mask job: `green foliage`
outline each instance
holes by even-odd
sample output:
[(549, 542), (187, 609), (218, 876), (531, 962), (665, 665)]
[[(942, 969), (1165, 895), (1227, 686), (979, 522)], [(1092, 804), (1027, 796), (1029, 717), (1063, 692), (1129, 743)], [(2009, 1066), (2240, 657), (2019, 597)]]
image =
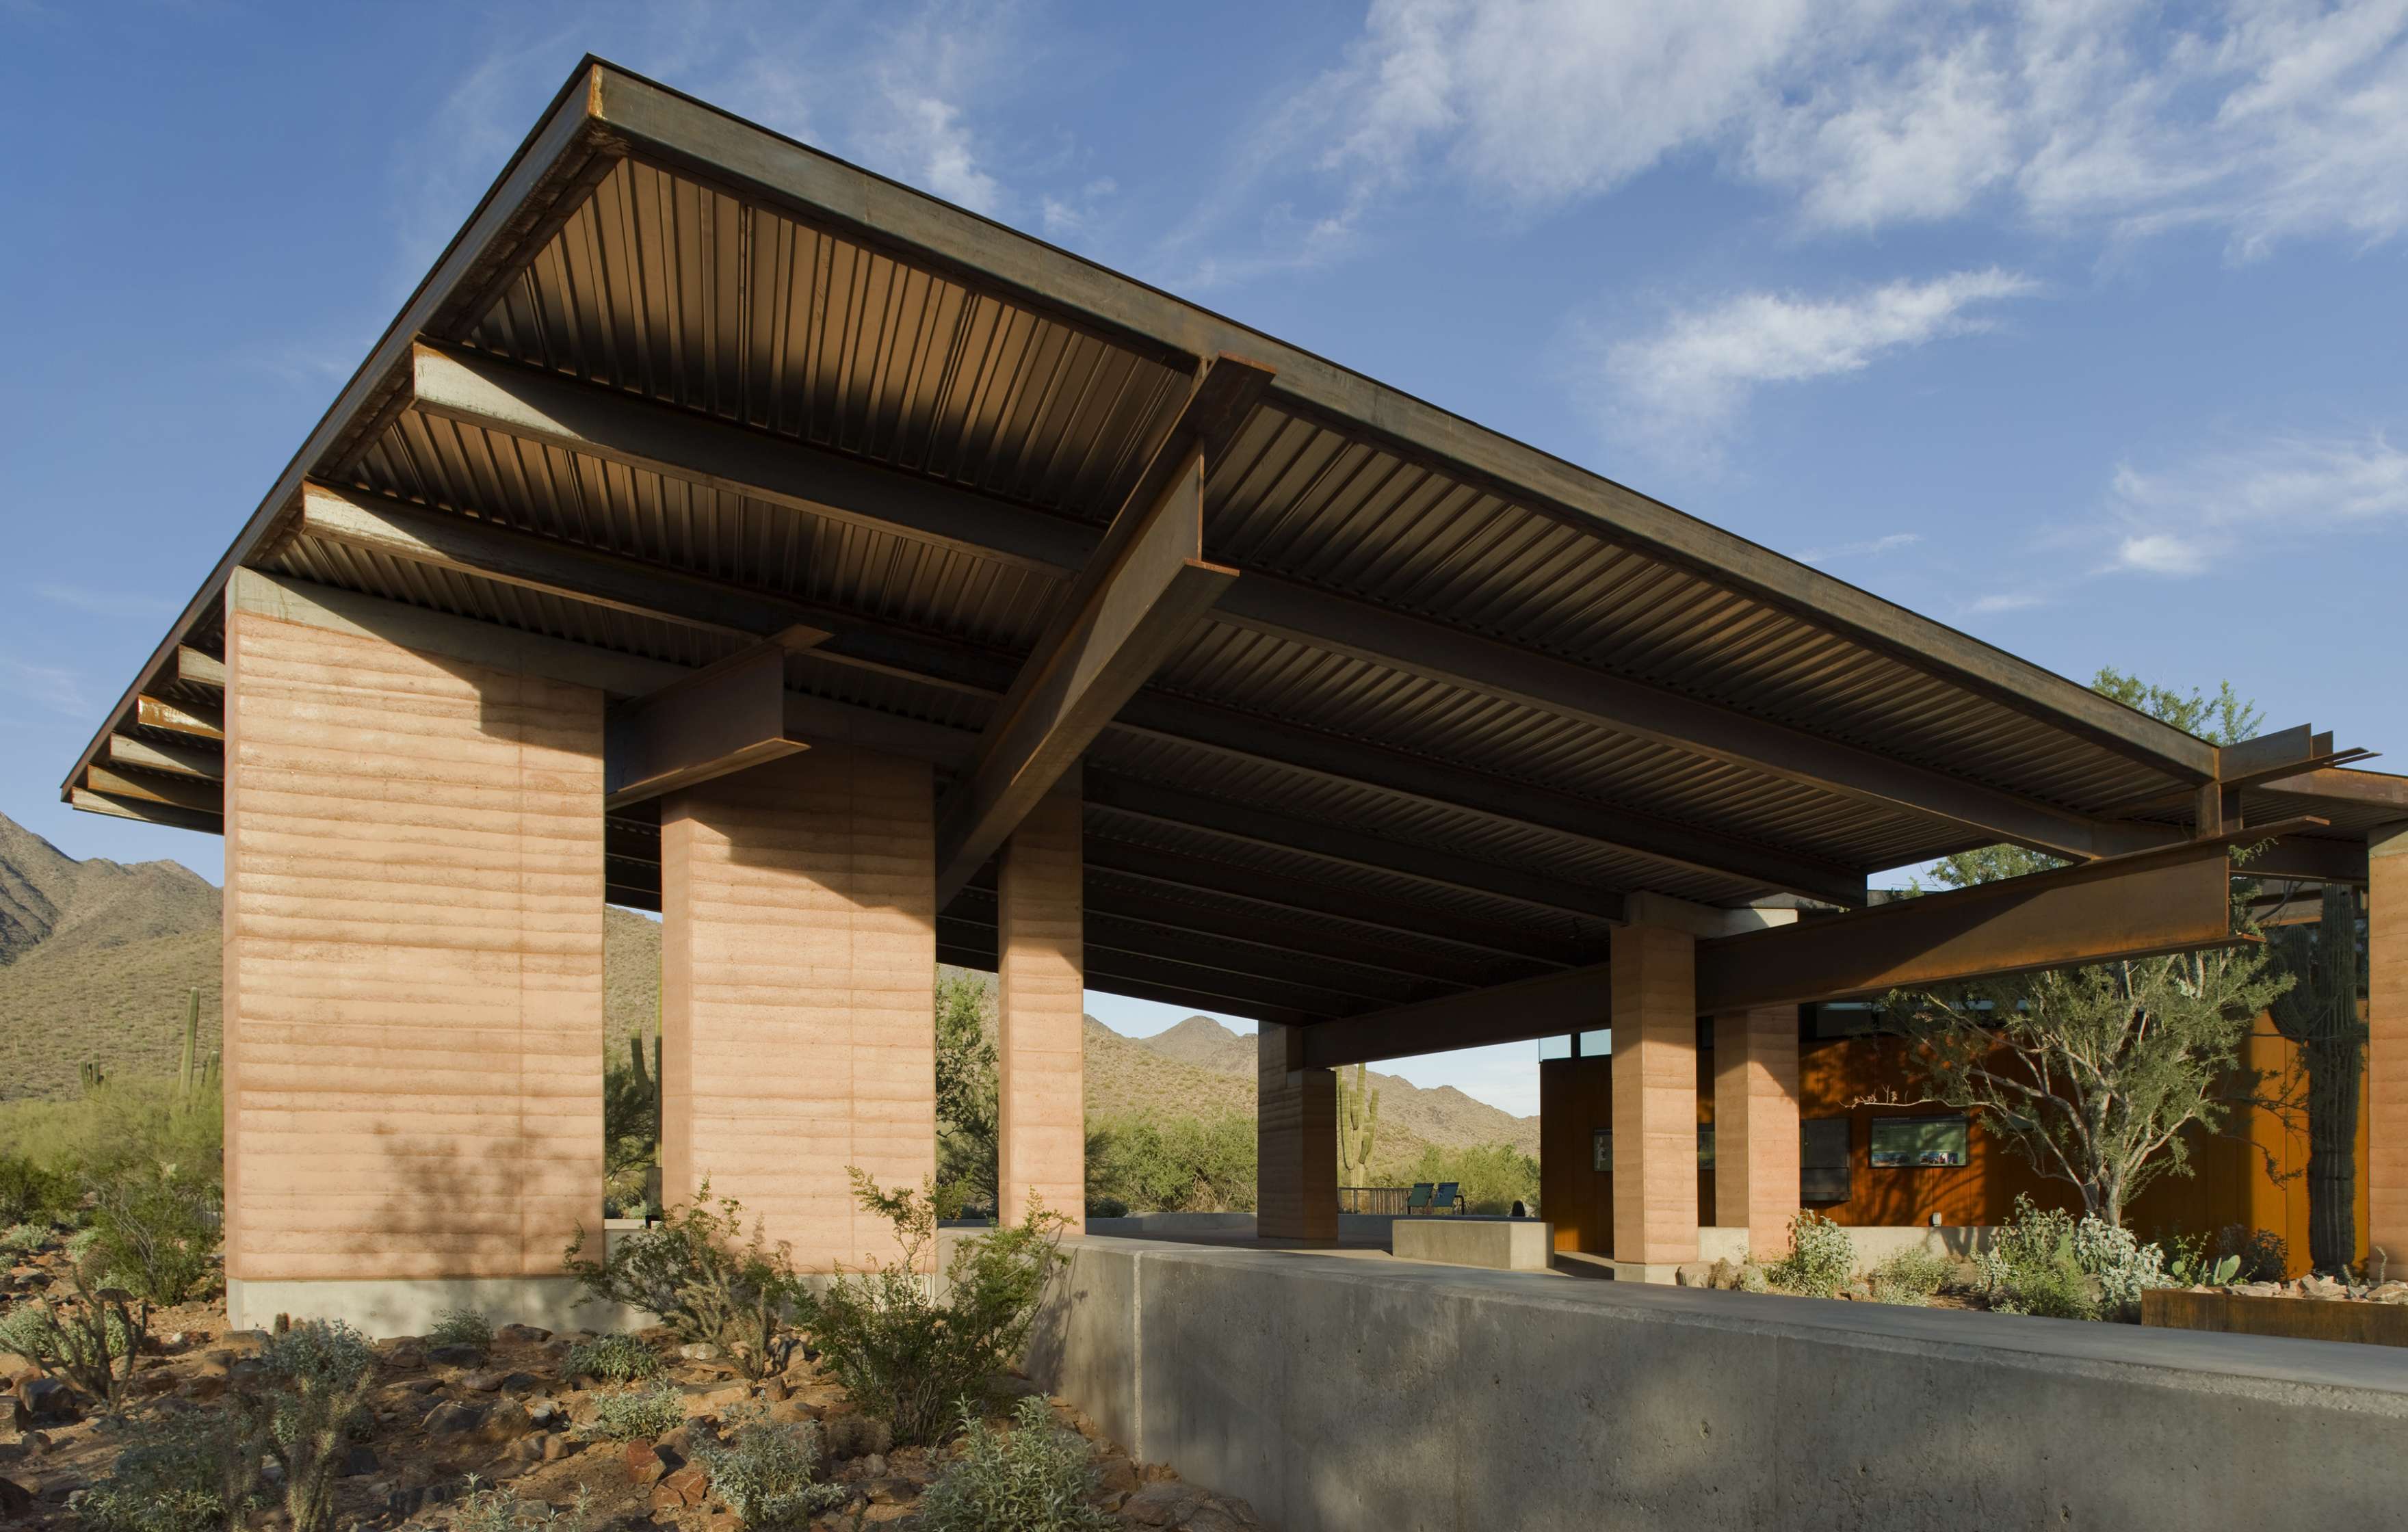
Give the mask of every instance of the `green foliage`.
[(1086, 1196), (1090, 1201), (1116, 1200), (1139, 1211), (1196, 1211), (1251, 1210), (1254, 1205), (1257, 1145), (1254, 1123), (1244, 1114), (1229, 1113), (1209, 1120), (1190, 1116), (1107, 1118), (1089, 1122), (1086, 1137)]
[(494, 1339), (494, 1328), (489, 1319), (480, 1311), (462, 1308), (455, 1308), (440, 1311), (424, 1338), (431, 1346), (469, 1346), (480, 1351), (490, 1350)]
[(0, 1320), (0, 1351), (19, 1355), (62, 1382), (92, 1406), (114, 1411), (130, 1379), (148, 1324), (149, 1306), (121, 1289), (101, 1284), (95, 1269), (98, 1264), (89, 1253), (69, 1267), (70, 1296), (63, 1303), (47, 1294), (32, 1302), (21, 1302)]
[(1846, 1286), (1856, 1271), (1856, 1254), (1852, 1239), (1844, 1228), (1811, 1210), (1802, 1210), (1790, 1220), (1790, 1253), (1765, 1267), (1766, 1278), (1775, 1288), (1800, 1296), (1833, 1297)]
[(310, 1320), (269, 1339), (258, 1356), (263, 1368), (255, 1380), (237, 1386), (236, 1410), (251, 1425), (251, 1440), (282, 1469), (283, 1508), (294, 1532), (323, 1532), (333, 1525), (334, 1486), (343, 1463), (349, 1440), (365, 1434), (373, 1422), (365, 1403), (373, 1376), (374, 1353), (366, 1337), (344, 1323)]
[(695, 1453), (710, 1476), (712, 1493), (734, 1511), (743, 1527), (777, 1532), (804, 1532), (813, 1515), (844, 1505), (851, 1498), (847, 1488), (820, 1482), (822, 1456), (816, 1425), (807, 1423), (786, 1424), (771, 1421), (762, 1407), (747, 1405), (727, 1412), (724, 1442), (697, 1439)]
[(863, 1412), (890, 1422), (897, 1443), (926, 1443), (939, 1439), (960, 1400), (982, 1398), (996, 1376), (1020, 1357), (1048, 1281), (1068, 1260), (1057, 1248), (1065, 1220), (1030, 1196), (1022, 1222), (956, 1244), (939, 1299), (932, 1277), (939, 1207), (933, 1186), (882, 1192), (872, 1179), (855, 1168), (849, 1170), (860, 1206), (890, 1222), (901, 1250), (900, 1260), (838, 1276), (823, 1292), (804, 1298), (800, 1319), (822, 1351), (821, 1367), (843, 1385)]
[[(11, 1158), (25, 1160), (61, 1179), (64, 1199), (53, 1210), (63, 1214), (74, 1209), (79, 1186), (106, 1184), (130, 1170), (172, 1167), (184, 1179), (221, 1188), (223, 1145), (222, 1092), (180, 1095), (173, 1078), (114, 1080), (93, 1094), (64, 1100), (22, 1099), (0, 1103), (0, 1167)], [(0, 1216), (22, 1222), (22, 1215), (11, 1215), (0, 1199)]]
[(1337, 1108), (1340, 1185), (1367, 1185), (1375, 1147), (1380, 1091), (1368, 1088), (1368, 1065), (1357, 1064), (1351, 1082), (1342, 1067), (1337, 1077)]
[[(656, 1069), (647, 1069), (642, 1038), (628, 1038), (628, 1056), (624, 1062), (606, 1055), (604, 1083), (604, 1162), (606, 1192), (612, 1204), (627, 1208), (642, 1202), (648, 1169), (657, 1162), (659, 1097)], [(654, 1041), (656, 1065), (659, 1041)]]
[(1043, 1398), (1029, 1395), (1015, 1404), (1010, 1431), (998, 1430), (966, 1405), (959, 1413), (963, 1439), (958, 1455), (947, 1466), (922, 1499), (918, 1521), (929, 1532), (1101, 1532), (1118, 1524), (1088, 1502), (1097, 1482), (1089, 1444), (1076, 1433), (1058, 1426)]
[(51, 1236), (51, 1230), (45, 1224), (16, 1224), (0, 1234), (0, 1253), (22, 1255), (36, 1253), (48, 1244)]
[(73, 1209), (76, 1199), (72, 1181), (20, 1154), (0, 1153), (0, 1219), (13, 1225), (44, 1221)]
[(666, 1366), (659, 1355), (634, 1335), (609, 1334), (570, 1348), (565, 1367), (569, 1378), (585, 1377), (614, 1384), (623, 1384), (659, 1376)]
[(996, 1052), (987, 1024), (994, 993), (982, 976), (940, 968), (936, 984), (936, 1084), (940, 1183), (956, 1187), (968, 1197), (997, 1208), (997, 1165), (999, 1102)]
[(175, 1165), (136, 1165), (128, 1167), (96, 1188), (92, 1227), (96, 1236), (92, 1249), (111, 1280), (155, 1306), (173, 1306), (194, 1295), (208, 1281), (212, 1255), (220, 1243), (222, 1222), (214, 1166), (207, 1176), (187, 1174)]
[(1541, 1180), (1539, 1160), (1512, 1145), (1497, 1144), (1456, 1148), (1426, 1145), (1417, 1159), (1379, 1168), (1378, 1184), (1456, 1181), (1469, 1212), (1503, 1214), (1519, 1199), (1528, 1211), (1539, 1208)]
[(524, 1499), (510, 1486), (484, 1486), (477, 1474), (466, 1475), (466, 1492), (450, 1516), (450, 1532), (538, 1532), (557, 1527), (562, 1532), (585, 1532), (593, 1524), (593, 1496), (590, 1490), (580, 1484), (574, 1503), (564, 1509), (542, 1501)]
[(757, 1222), (748, 1237), (738, 1203), (729, 1198), (712, 1199), (707, 1181), (695, 1200), (668, 1211), (658, 1225), (625, 1236), (599, 1262), (580, 1256), (587, 1236), (582, 1227), (564, 1256), (566, 1267), (596, 1299), (633, 1306), (654, 1314), (683, 1341), (711, 1343), (751, 1378), (763, 1378), (780, 1364), (779, 1331), (803, 1287), (785, 1243), (770, 1244)]
[(1922, 1306), (1941, 1291), (1954, 1274), (1955, 1264), (1944, 1255), (1917, 1246), (1901, 1248), (1875, 1266), (1868, 1274), (1868, 1284), (1875, 1301), (1902, 1306)]
[(2250, 1228), (2237, 1224), (2223, 1226), (2217, 1233), (2210, 1248), (2216, 1256), (2232, 1258), (2237, 1264), (2234, 1280), (2248, 1281), (2279, 1281), (2286, 1279), (2289, 1267), (2288, 1244), (2283, 1237), (2269, 1230)]
[(685, 1422), (684, 1395), (675, 1384), (663, 1381), (599, 1394), (595, 1398), (595, 1414), (580, 1430), (580, 1434), (614, 1441), (653, 1439), (681, 1425)]
[(228, 1414), (192, 1414), (150, 1424), (118, 1457), (110, 1472), (78, 1504), (79, 1524), (92, 1532), (218, 1532), (235, 1525), (247, 1504), (254, 1455), (245, 1448), (238, 1420)]
[(2008, 1222), (2000, 1228), (1990, 1250), (1976, 1257), (1977, 1271), (1994, 1310), (2071, 1319), (2135, 1319), (2143, 1292), (2176, 1281), (2165, 1269), (2164, 1253), (2157, 1244), (2143, 1244), (2126, 1229), (2086, 1213), (2079, 1219), (2061, 1210), (2039, 1208), (2021, 1195)]
[(2222, 681), (2214, 696), (2195, 688), (2188, 694), (2142, 681), (2139, 678), (2102, 666), (2090, 683), (2093, 690), (2158, 720), (2217, 745), (2232, 745), (2254, 737), (2262, 726), (2263, 713), (2252, 703), (2239, 696), (2229, 680)]

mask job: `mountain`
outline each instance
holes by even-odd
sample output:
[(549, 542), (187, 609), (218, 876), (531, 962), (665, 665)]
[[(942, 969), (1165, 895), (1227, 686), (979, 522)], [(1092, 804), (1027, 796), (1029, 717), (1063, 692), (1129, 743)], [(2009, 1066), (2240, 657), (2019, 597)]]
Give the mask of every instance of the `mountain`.
[[(1380, 1160), (1386, 1160), (1391, 1134), (1450, 1147), (1506, 1143), (1535, 1156), (1539, 1149), (1539, 1118), (1514, 1116), (1450, 1086), (1425, 1088), (1397, 1077), (1369, 1072), (1369, 1085), (1379, 1092)], [(1251, 1088), (1257, 1073), (1255, 1040), (1203, 1015), (1193, 1015), (1160, 1033), (1133, 1041), (1166, 1059), (1226, 1077), (1239, 1077)]]
[(30, 831), (0, 815), (0, 1098), (53, 1095), (73, 1089), (82, 1063), (95, 1060), (109, 1073), (156, 1073), (173, 1069), (179, 1056), (188, 991), (201, 988), (204, 1044), (214, 1048), (218, 1026), (222, 897), (216, 887), (180, 865), (165, 861), (125, 865), (104, 859), (76, 861)]
[[(70, 859), (41, 838), (0, 815), (0, 1098), (72, 1093), (81, 1063), (94, 1059), (112, 1074), (165, 1073), (177, 1066), (187, 992), (201, 989), (203, 1048), (219, 1047), (222, 896), (217, 887), (174, 862), (122, 863)], [(1255, 1041), (1199, 1014), (1147, 1038), (1128, 1038), (1088, 1017), (1085, 1029), (1086, 1095), (1093, 1116), (1254, 1113)], [(1537, 1153), (1538, 1119), (1513, 1117), (1449, 1087), (1425, 1089), (1395, 1077), (1371, 1075), (1380, 1094), (1380, 1155), (1416, 1153), (1422, 1142), (1456, 1146), (1502, 1142)], [(660, 925), (642, 914), (611, 906), (604, 911), (605, 1032), (610, 1057), (624, 1057), (627, 1038), (651, 1030), (657, 1016)]]

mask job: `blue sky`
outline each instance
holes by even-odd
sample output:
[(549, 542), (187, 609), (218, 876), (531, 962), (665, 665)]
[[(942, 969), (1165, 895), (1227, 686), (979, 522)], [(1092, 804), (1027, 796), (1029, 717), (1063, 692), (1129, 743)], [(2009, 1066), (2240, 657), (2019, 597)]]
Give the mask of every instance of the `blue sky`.
[[(79, 856), (173, 857), (217, 877), (216, 840), (68, 813), (54, 790), (79, 746), (576, 60), (589, 50), (1254, 323), (2080, 679), (2105, 663), (2185, 688), (2231, 679), (2279, 726), (2310, 720), (2348, 744), (2408, 747), (2402, 610), (2408, 517), (2408, 0), (2343, 6), (1907, 5), (1870, 0), (1702, 0), (1677, 7), (1427, 0), (1358, 7), (579, 5), (336, 7), (0, 0), (0, 328), (11, 361), (0, 373), (0, 808)], [(1402, 1072), (1535, 1110), (1527, 1048), (1425, 1061)], [(1097, 1014), (1129, 1031), (1174, 1019), (1100, 1000)]]

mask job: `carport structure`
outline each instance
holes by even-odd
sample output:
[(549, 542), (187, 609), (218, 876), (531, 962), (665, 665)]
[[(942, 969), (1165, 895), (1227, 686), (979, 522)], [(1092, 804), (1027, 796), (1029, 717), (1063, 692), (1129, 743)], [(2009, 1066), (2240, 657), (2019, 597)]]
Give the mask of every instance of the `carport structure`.
[[(1082, 985), (1260, 1019), (1262, 1231), (1311, 1238), (1334, 1233), (1334, 1066), (1610, 1024), (1617, 1056), (1616, 1258), (1639, 1276), (1695, 1255), (1694, 1025), (1713, 1015), (1728, 1088), (1717, 1218), (1773, 1238), (1797, 1199), (1794, 1005), (1893, 983), (2227, 940), (2228, 847), (2267, 839), (2311, 876), (2359, 879), (2408, 797), (2305, 727), (2222, 750), (1615, 484), (1218, 316), (597, 61), (586, 60), (275, 485), (67, 779), (76, 806), (225, 834), (229, 1274), (248, 1311), (331, 1311), (373, 1284), (405, 1313), (460, 1296), (538, 1308), (598, 1181), (603, 902), (663, 912), (666, 1183), (736, 1196), (821, 1269), (884, 1248), (852, 1214), (843, 1167), (913, 1181), (934, 1169), (930, 969), (941, 958), (1001, 972), (1003, 1184), (1080, 1207)], [(2077, 864), (2017, 886), (1863, 910), (1867, 873), (2006, 839)], [(2377, 1135), (2386, 1102), (2408, 894), (2377, 890)]]

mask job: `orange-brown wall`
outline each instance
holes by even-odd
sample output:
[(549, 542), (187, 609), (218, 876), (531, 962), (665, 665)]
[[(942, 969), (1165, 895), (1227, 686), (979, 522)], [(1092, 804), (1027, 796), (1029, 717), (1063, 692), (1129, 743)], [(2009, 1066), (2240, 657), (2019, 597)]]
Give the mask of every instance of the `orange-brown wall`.
[[(1948, 1110), (1929, 1104), (1862, 1105), (1870, 1099), (1910, 1099), (1900, 1038), (1812, 1039), (1800, 1045), (1800, 1120), (1845, 1116), (1850, 1120), (1851, 1195), (1847, 1202), (1809, 1205), (1836, 1223), (1853, 1226), (1920, 1224), (1992, 1225), (2007, 1219), (2018, 1194), (2042, 1205), (2079, 1209), (2078, 1196), (2067, 1183), (2041, 1177), (2023, 1158), (1974, 1124), (1969, 1136), (1969, 1164), (1961, 1167), (1872, 1167), (1870, 1163), (1870, 1124), (1876, 1116), (1938, 1116)], [(2228, 1124), (2225, 1136), (2197, 1136), (2190, 1149), (2191, 1176), (2159, 1178), (2129, 1207), (2127, 1223), (2146, 1238), (2171, 1233), (2210, 1233), (2229, 1224), (2271, 1230), (2286, 1239), (2295, 1272), (2306, 1269), (2308, 1251), (2304, 1125), (2254, 1110)], [(1541, 1061), (1541, 1211), (1554, 1224), (1556, 1249), (1611, 1254), (1612, 1178), (1591, 1170), (1591, 1133), (1612, 1125), (1610, 1057)], [(2243, 1063), (2272, 1080), (2295, 1065), (2296, 1050), (2262, 1018), (2247, 1045)], [(2358, 1255), (2367, 1251), (2367, 1119), (2362, 1081), (2358, 1148)], [(1699, 1051), (1699, 1122), (1713, 1119), (1712, 1052)], [(1713, 1173), (1700, 1171), (1700, 1209), (1713, 1208)]]

